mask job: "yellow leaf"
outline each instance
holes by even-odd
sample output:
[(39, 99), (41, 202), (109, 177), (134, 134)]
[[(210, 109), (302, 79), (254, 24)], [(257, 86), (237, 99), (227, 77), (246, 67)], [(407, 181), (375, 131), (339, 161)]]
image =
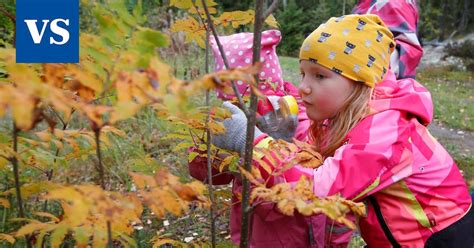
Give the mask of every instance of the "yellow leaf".
[(35, 215), (48, 218), (55, 222), (59, 222), (60, 221), (57, 217), (50, 213), (44, 212), (36, 212), (32, 213), (35, 214)]
[(127, 102), (132, 101), (133, 97), (131, 93), (132, 93), (132, 89), (131, 80), (129, 76), (126, 72), (121, 72), (118, 76), (116, 83), (115, 81), (115, 85), (117, 92), (117, 101), (120, 102)]
[[(193, 8), (193, 0), (170, 0), (169, 6), (173, 6), (182, 9), (188, 9)], [(206, 4), (209, 8), (210, 7), (218, 5), (212, 0), (206, 0)], [(200, 1), (196, 1), (195, 4), (196, 6), (201, 7), (202, 7), (202, 2)]]
[(277, 204), (278, 209), (284, 214), (286, 215), (293, 216), (296, 205), (294, 201), (289, 201), (288, 199), (284, 199), (280, 201)]
[(93, 90), (95, 92), (102, 92), (103, 88), (103, 84), (102, 83), (97, 76), (90, 72), (85, 70), (80, 69), (77, 65), (68, 65), (68, 70), (69, 76), (73, 77), (75, 79), (82, 85)]
[(18, 86), (18, 87), (28, 89), (33, 89), (37, 87), (42, 83), (35, 69), (35, 65), (27, 64), (20, 64), (14, 62), (6, 64), (6, 68), (8, 72), (8, 78)]
[(63, 147), (63, 143), (62, 142), (57, 140), (54, 140), (52, 141), (58, 149), (62, 149)]
[(167, 238), (156, 237), (152, 239), (153, 244), (152, 248), (159, 248), (163, 246), (163, 245), (167, 245), (167, 244), (178, 247), (187, 247), (187, 244), (183, 243), (182, 242)]
[(112, 133), (116, 135), (121, 137), (125, 137), (126, 133), (123, 131), (112, 126), (104, 126), (101, 130), (105, 133)]
[(49, 226), (49, 224), (48, 224), (37, 222), (33, 223), (30, 223), (22, 226), (15, 234), (16, 237), (20, 237), (31, 234), (38, 230), (45, 228)]
[(222, 122), (218, 122), (210, 120), (212, 121), (208, 122), (208, 126), (211, 132), (212, 133), (216, 135), (225, 133), (225, 128)]
[[(41, 181), (41, 182), (26, 184), (21, 186), (21, 193), (22, 197), (27, 198), (34, 195), (53, 189), (58, 187), (58, 185), (51, 182), (45, 181)], [(8, 194), (16, 195), (16, 193), (15, 188), (12, 188), (2, 193), (5, 195), (10, 195)]]
[[(260, 177), (257, 176), (261, 173), (256, 173), (253, 167), (251, 173), (247, 171), (243, 168), (242, 167), (238, 167), (240, 171), (240, 173), (244, 176), (253, 184), (259, 186), (263, 185), (264, 180)], [(259, 170), (257, 169), (256, 169), (257, 171)]]
[(219, 16), (216, 21), (218, 25), (219, 24), (220, 24), (225, 27), (230, 24), (234, 27), (232, 28), (237, 28), (241, 25), (245, 25), (248, 24), (253, 23), (255, 14), (254, 10), (249, 10), (247, 11), (239, 11), (225, 12)]
[(51, 133), (46, 130), (44, 131), (36, 132), (35, 135), (39, 137), (42, 141), (47, 142), (51, 141), (52, 137), (53, 137)]
[(157, 186), (156, 182), (154, 178), (150, 176), (136, 173), (132, 172), (129, 172), (130, 176), (131, 176), (134, 183), (139, 189), (144, 189), (148, 187), (155, 187)]
[(50, 85), (54, 87), (61, 88), (62, 88), (63, 84), (64, 84), (65, 80), (66, 69), (65, 64), (51, 63), (44, 63), (46, 64), (42, 64), (43, 69), (43, 73), (41, 77), (43, 81)]
[(89, 242), (89, 237), (93, 235), (93, 230), (88, 228), (79, 226), (74, 229), (74, 236), (77, 243), (78, 247), (87, 247), (87, 246)]
[(1, 240), (9, 242), (10, 244), (14, 244), (16, 242), (15, 238), (11, 235), (2, 233), (0, 233), (0, 241), (3, 241)]
[(311, 168), (317, 168), (322, 165), (322, 160), (317, 157), (313, 156), (315, 155), (306, 150), (304, 150), (296, 154), (295, 160), (299, 163), (298, 164), (304, 167)]
[(206, 35), (205, 28), (201, 23), (191, 16), (189, 16), (188, 19), (182, 20), (178, 20), (172, 24), (171, 28), (169, 29), (173, 32), (184, 32), (185, 34), (185, 43), (189, 43), (193, 41), (194, 41), (202, 48), (206, 47), (205, 46), (205, 37)]
[(0, 157), (0, 170), (3, 170), (9, 162), (10, 161), (4, 158), (5, 157)]
[(94, 231), (93, 240), (93, 247), (106, 247), (107, 241), (108, 241), (107, 234), (104, 230), (103, 232), (104, 229), (97, 229)]
[(111, 113), (110, 121), (108, 121), (112, 124), (120, 120), (128, 119), (129, 118), (133, 116), (141, 109), (142, 105), (131, 101), (128, 102), (120, 102), (116, 105)]
[(274, 28), (278, 28), (279, 24), (278, 23), (272, 13), (271, 15), (270, 15), (265, 19), (265, 23)]
[(10, 208), (10, 204), (8, 200), (9, 199), (1, 198), (0, 199), (0, 206), (3, 206), (5, 208)]
[(65, 225), (61, 225), (57, 227), (56, 227), (52, 233), (51, 235), (51, 239), (50, 244), (51, 242), (51, 247), (55, 248), (59, 248), (66, 235), (68, 232), (68, 227)]
[(228, 156), (226, 157), (225, 157), (219, 166), (219, 172), (220, 172), (224, 171), (234, 159), (234, 157), (232, 156)]
[(13, 99), (11, 103), (12, 111), (13, 118), (17, 127), (25, 131), (30, 130), (33, 126), (35, 119), (35, 115), (34, 111), (36, 106), (37, 101), (27, 94), (16, 91), (14, 95)]

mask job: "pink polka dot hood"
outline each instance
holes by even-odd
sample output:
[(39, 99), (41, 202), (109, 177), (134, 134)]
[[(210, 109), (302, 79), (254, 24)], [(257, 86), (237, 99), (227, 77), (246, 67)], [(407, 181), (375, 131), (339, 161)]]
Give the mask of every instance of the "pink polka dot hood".
[[(262, 32), (261, 45), (262, 43), (261, 54), (262, 69), (259, 73), (260, 82), (258, 88), (264, 94), (270, 91), (277, 92), (283, 87), (282, 70), (276, 52), (276, 47), (279, 43), (281, 39), (281, 34), (279, 30), (269, 30)], [(237, 68), (250, 65), (252, 64), (253, 48), (253, 33), (240, 33), (227, 36), (218, 36), (228, 61), (230, 68)], [(226, 69), (220, 52), (213, 35), (210, 40), (215, 63), (215, 71)], [(239, 80), (235, 82), (240, 93), (246, 95), (250, 94), (250, 89), (247, 83)], [(236, 96), (232, 94), (225, 94), (219, 90), (217, 92), (217, 96), (224, 100), (229, 100)]]

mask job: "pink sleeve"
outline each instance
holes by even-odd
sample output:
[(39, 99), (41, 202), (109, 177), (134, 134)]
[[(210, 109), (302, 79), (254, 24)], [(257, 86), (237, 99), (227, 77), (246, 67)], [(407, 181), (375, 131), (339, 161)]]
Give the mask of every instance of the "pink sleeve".
[(423, 54), (423, 50), (417, 36), (417, 29), (419, 16), (417, 7), (415, 1), (383, 1), (361, 0), (355, 8), (353, 12), (357, 14), (376, 14), (383, 20), (393, 34), (397, 45), (395, 50), (391, 57), (391, 68), (395, 73), (399, 79), (404, 78), (414, 78), (416, 74), (416, 68), (420, 61)]

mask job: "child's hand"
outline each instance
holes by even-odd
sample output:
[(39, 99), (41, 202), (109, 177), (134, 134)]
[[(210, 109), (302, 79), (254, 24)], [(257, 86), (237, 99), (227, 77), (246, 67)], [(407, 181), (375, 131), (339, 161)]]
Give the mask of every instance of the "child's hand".
[[(223, 123), (227, 131), (223, 134), (212, 136), (212, 143), (216, 146), (228, 150), (232, 151), (243, 152), (245, 144), (247, 124), (247, 119), (243, 111), (238, 108), (238, 107), (227, 101), (223, 103), (223, 107), (228, 108), (232, 114), (231, 118), (225, 119)], [(255, 132), (254, 136), (257, 137), (263, 133), (255, 126)]]

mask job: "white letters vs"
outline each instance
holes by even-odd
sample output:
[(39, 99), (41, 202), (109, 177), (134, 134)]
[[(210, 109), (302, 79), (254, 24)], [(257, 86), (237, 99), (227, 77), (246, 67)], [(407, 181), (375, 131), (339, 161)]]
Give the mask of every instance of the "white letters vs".
[[(70, 36), (69, 31), (59, 26), (58, 27), (58, 22), (62, 22), (67, 26), (69, 26), (69, 19), (54, 19), (50, 24), (50, 30), (54, 33), (62, 37), (62, 41), (57, 41), (52, 37), (50, 37), (50, 44), (62, 45), (68, 42)], [(35, 44), (40, 44), (42, 40), (45, 30), (51, 20), (42, 20), (41, 32), (39, 32), (37, 25), (38, 20), (30, 19), (28, 20), (24, 20), (28, 28), (30, 34)]]

